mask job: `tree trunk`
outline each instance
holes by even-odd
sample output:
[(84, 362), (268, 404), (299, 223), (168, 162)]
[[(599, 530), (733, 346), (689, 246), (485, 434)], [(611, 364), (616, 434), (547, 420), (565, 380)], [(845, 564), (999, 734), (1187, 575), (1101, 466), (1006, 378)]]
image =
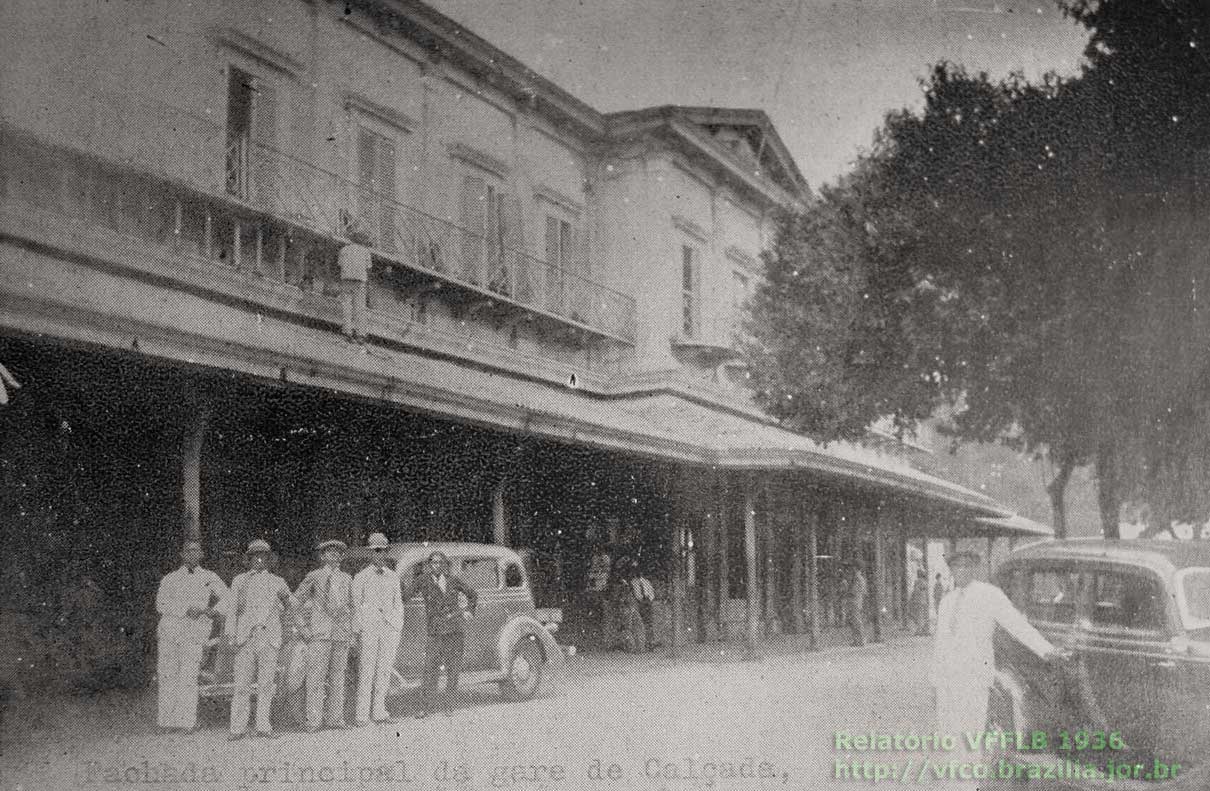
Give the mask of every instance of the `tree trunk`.
[(1166, 505), (1152, 506), (1148, 523), (1138, 537), (1143, 539), (1155, 537), (1165, 533), (1175, 540), (1176, 536), (1172, 529), (1172, 520), (1171, 513)]
[(1100, 512), (1104, 537), (1110, 539), (1120, 539), (1120, 504), (1118, 494), (1117, 454), (1115, 445), (1111, 442), (1105, 442), (1098, 447), (1096, 457), (1096, 472), (1098, 483), (1098, 504)]
[(1053, 478), (1045, 487), (1050, 498), (1051, 504), (1054, 533), (1056, 539), (1063, 539), (1067, 537), (1067, 530), (1065, 504), (1065, 491), (1075, 465), (1073, 460), (1065, 456), (1060, 460), (1058, 470)]

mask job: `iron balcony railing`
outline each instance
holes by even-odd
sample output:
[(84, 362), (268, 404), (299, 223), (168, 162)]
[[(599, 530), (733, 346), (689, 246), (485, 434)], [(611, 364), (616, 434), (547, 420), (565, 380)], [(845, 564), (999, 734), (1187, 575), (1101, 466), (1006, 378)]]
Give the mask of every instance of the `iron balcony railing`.
[(485, 296), (504, 301), (628, 343), (633, 343), (637, 334), (634, 298), (505, 243), (500, 239), (477, 233), (404, 203), (301, 158), (245, 136), (232, 137), (216, 122), (139, 96), (106, 94), (78, 110), (75, 129), (64, 129), (61, 143), (75, 148), (81, 138), (89, 140), (87, 154), (130, 164), (213, 196), (233, 199), (246, 208), (262, 211), (319, 234), (340, 240), (353, 218), (369, 233), (376, 256), (381, 260), (483, 292)]

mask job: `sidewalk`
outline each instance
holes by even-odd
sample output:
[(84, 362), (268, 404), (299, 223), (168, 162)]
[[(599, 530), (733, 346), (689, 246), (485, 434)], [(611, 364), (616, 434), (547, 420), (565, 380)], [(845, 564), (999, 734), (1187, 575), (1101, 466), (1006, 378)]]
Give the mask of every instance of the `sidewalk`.
[[(575, 667), (575, 672), (588, 674), (644, 672), (652, 668), (670, 666), (682, 663), (702, 663), (713, 664), (749, 661), (746, 645), (740, 641), (681, 644), (677, 646), (678, 657), (670, 657), (667, 644), (647, 653), (627, 653), (619, 650), (579, 652), (567, 660), (569, 667)], [(810, 650), (807, 635), (782, 635), (762, 638), (759, 660), (795, 658), (806, 660), (818, 659), (822, 660), (854, 653), (882, 653), (931, 641), (930, 637), (917, 636), (911, 631), (902, 630), (896, 623), (884, 628), (884, 641), (869, 642), (863, 647), (852, 646), (850, 629), (842, 627), (827, 627), (821, 630), (818, 650)]]

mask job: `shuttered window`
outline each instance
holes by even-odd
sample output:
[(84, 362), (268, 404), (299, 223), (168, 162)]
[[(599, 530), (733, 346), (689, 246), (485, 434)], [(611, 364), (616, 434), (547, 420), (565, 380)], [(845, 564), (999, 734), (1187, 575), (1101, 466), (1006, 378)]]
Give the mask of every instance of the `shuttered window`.
[(371, 236), (374, 244), (383, 250), (394, 250), (396, 246), (396, 209), (397, 149), (395, 140), (359, 124), (357, 130), (357, 152), (359, 192), (358, 221)]
[(235, 67), (230, 67), (228, 77), (226, 140), (226, 183), (228, 192), (244, 200), (256, 202), (268, 209), (276, 208), (275, 200), (277, 185), (276, 171), (277, 125), (277, 89), (271, 81)]
[(700, 301), (699, 297), (700, 285), (700, 253), (697, 248), (690, 245), (682, 245), (681, 267), (682, 313), (682, 333), (687, 338), (697, 338), (700, 330)]

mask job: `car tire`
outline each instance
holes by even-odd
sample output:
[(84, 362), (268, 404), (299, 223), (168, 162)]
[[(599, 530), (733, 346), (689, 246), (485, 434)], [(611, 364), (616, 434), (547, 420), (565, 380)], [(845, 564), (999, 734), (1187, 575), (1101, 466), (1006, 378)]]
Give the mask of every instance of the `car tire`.
[(526, 634), (513, 646), (505, 671), (506, 675), (501, 684), (502, 694), (506, 700), (513, 702), (528, 700), (536, 694), (540, 686), (544, 664), (543, 652), (535, 636)]

